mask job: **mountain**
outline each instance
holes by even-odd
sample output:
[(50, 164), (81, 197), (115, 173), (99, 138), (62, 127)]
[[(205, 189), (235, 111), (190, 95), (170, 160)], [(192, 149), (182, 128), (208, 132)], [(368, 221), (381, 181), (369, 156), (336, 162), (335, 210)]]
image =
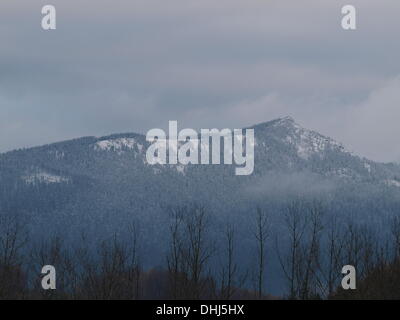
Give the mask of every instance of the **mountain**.
[(65, 241), (75, 241), (82, 230), (94, 239), (108, 236), (114, 232), (123, 233), (131, 222), (139, 224), (142, 231), (142, 239), (147, 255), (147, 265), (162, 263), (161, 258), (169, 232), (169, 209), (190, 203), (197, 203), (205, 206), (213, 219), (215, 237), (220, 236), (220, 230), (227, 220), (236, 223), (242, 246), (251, 241), (248, 230), (252, 225), (252, 215), (256, 207), (263, 207), (270, 213), (277, 226), (284, 206), (295, 198), (320, 199), (325, 203), (328, 215), (335, 214), (378, 226), (383, 224), (384, 218), (400, 209), (400, 165), (378, 163), (358, 156), (345, 149), (343, 145), (314, 131), (303, 128), (289, 116), (250, 127), (255, 131), (255, 172), (249, 176), (236, 176), (232, 165), (149, 165), (146, 161), (146, 151), (149, 145), (144, 135), (131, 133), (110, 135), (105, 137), (88, 137), (0, 154), (0, 209), (2, 213), (19, 214), (25, 218), (33, 234), (39, 238), (54, 234), (62, 234)]
[(115, 211), (115, 218), (136, 215), (142, 215), (189, 201), (204, 202), (218, 211), (230, 206), (237, 208), (258, 196), (285, 196), (298, 193), (335, 193), (341, 188), (350, 187), (383, 191), (396, 194), (400, 191), (400, 169), (399, 165), (377, 163), (353, 154), (345, 149), (343, 145), (330, 138), (302, 127), (289, 116), (250, 127), (255, 130), (255, 168), (252, 176), (234, 176), (232, 165), (149, 165), (146, 161), (146, 151), (149, 144), (142, 134), (117, 134), (99, 138), (89, 137), (0, 154), (1, 206), (3, 210), (21, 210), (35, 217), (48, 214), (57, 221), (58, 216), (85, 219), (91, 224)]

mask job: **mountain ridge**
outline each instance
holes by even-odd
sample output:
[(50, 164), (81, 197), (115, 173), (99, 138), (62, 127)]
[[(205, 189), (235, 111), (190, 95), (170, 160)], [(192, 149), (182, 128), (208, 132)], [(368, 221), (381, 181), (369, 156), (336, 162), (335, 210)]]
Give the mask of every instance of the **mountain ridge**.
[[(312, 130), (307, 129), (301, 126), (291, 117), (283, 117), (244, 128), (244, 129), (255, 129), (255, 136), (256, 160), (255, 166), (268, 160), (277, 162), (272, 158), (278, 154), (281, 154), (280, 165), (286, 163), (288, 168), (300, 161), (306, 163), (314, 161), (314, 169), (316, 169), (315, 163), (319, 161), (320, 172), (323, 168), (322, 163), (334, 162), (332, 155), (339, 157), (344, 166), (336, 168), (336, 174), (345, 178), (350, 170), (346, 164), (359, 162), (357, 170), (353, 169), (351, 174), (355, 175), (355, 170), (361, 175), (360, 171), (366, 171), (366, 175), (374, 173), (378, 168), (382, 171), (386, 171), (387, 175), (386, 180), (391, 181), (398, 181), (396, 176), (400, 176), (400, 166), (392, 163), (382, 163), (373, 161), (349, 151), (342, 144), (331, 138)], [(67, 152), (88, 152), (92, 151), (99, 152), (106, 151), (110, 152), (114, 151), (120, 155), (129, 151), (136, 157), (140, 157), (145, 166), (145, 151), (149, 144), (145, 139), (145, 135), (138, 133), (118, 133), (98, 137), (94, 136), (89, 136), (28, 148), (13, 150), (0, 154), (0, 162), (19, 155), (40, 153), (44, 152), (54, 156), (55, 160), (59, 161), (63, 159)], [(325, 173), (331, 175), (335, 172), (326, 167)], [(183, 172), (181, 165), (179, 171)], [(47, 159), (51, 162), (51, 156)], [(393, 184), (397, 186), (397, 182)]]
[[(123, 133), (112, 133), (107, 135), (99, 136), (84, 136), (76, 138), (63, 140), (36, 146), (21, 148), (16, 149), (4, 152), (0, 152), (0, 156), (16, 152), (27, 151), (35, 149), (39, 149), (58, 146), (61, 146), (73, 143), (79, 143), (88, 142), (88, 143), (96, 141), (111, 140), (121, 138), (133, 138), (137, 137), (141, 138), (145, 138), (146, 134), (131, 132), (127, 132)], [(301, 126), (290, 116), (287, 116), (263, 122), (242, 128), (243, 129), (259, 129), (265, 127), (275, 126), (278, 124), (286, 127), (290, 126), (301, 129), (320, 136), (325, 139), (333, 142), (338, 145), (343, 146), (343, 144), (338, 142), (334, 139), (327, 136), (321, 134), (316, 131), (305, 128)], [(355, 152), (346, 151), (353, 154)]]

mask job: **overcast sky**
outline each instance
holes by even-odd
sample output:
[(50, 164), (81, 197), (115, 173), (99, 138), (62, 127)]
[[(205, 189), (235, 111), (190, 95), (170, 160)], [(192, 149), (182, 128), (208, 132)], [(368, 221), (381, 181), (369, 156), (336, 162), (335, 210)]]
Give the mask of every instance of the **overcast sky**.
[[(400, 40), (400, 0), (354, 0), (342, 1), (300, 0), (108, 0), (0, 0), (0, 152), (83, 136), (127, 132), (145, 132), (154, 127), (166, 128), (169, 120), (178, 120), (178, 127), (209, 128), (238, 128), (289, 115), (302, 125), (337, 139), (359, 154), (380, 161), (400, 161)], [(51, 3), (57, 8), (57, 31), (41, 30), (41, 7)], [(357, 9), (357, 31), (344, 31), (341, 27), (341, 7), (352, 3)]]

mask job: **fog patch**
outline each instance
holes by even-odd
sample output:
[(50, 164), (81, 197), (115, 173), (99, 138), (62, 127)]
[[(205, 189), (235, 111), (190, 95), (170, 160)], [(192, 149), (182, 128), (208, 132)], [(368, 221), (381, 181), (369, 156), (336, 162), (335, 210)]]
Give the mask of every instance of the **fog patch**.
[(322, 199), (331, 198), (337, 186), (337, 182), (311, 172), (303, 171), (304, 172), (290, 173), (283, 173), (269, 172), (258, 179), (250, 186), (246, 188), (245, 193), (256, 199), (261, 198), (273, 198), (276, 200), (285, 200), (289, 198), (316, 199)]

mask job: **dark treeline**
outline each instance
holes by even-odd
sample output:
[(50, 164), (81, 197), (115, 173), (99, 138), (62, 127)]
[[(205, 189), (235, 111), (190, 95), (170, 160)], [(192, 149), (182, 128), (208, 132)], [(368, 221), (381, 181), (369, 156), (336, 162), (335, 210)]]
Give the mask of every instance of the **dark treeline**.
[[(0, 299), (227, 299), (273, 299), (265, 290), (268, 280), (268, 261), (272, 255), (271, 247), (278, 258), (282, 273), (285, 277), (286, 299), (369, 298), (400, 298), (400, 219), (395, 217), (390, 223), (391, 236), (383, 236), (370, 227), (326, 214), (326, 209), (320, 201), (295, 200), (282, 211), (280, 226), (273, 224), (269, 213), (261, 208), (256, 209), (248, 218), (253, 220), (251, 233), (255, 250), (250, 269), (240, 264), (238, 226), (227, 222), (217, 241), (209, 235), (214, 223), (204, 207), (196, 205), (182, 206), (170, 210), (169, 241), (165, 255), (165, 265), (159, 268), (145, 269), (142, 265), (142, 258), (145, 253), (140, 250), (140, 231), (133, 222), (129, 227), (129, 237), (122, 238), (117, 234), (93, 246), (83, 233), (74, 246), (65, 244), (62, 237), (56, 236), (40, 242), (32, 242), (26, 222), (19, 216), (0, 215)], [(357, 290), (345, 291), (339, 288), (342, 278), (341, 270), (344, 265), (354, 265), (357, 272)], [(41, 270), (44, 265), (53, 265), (57, 272), (57, 290), (43, 290), (41, 286)], [(218, 256), (218, 263), (210, 263)]]

